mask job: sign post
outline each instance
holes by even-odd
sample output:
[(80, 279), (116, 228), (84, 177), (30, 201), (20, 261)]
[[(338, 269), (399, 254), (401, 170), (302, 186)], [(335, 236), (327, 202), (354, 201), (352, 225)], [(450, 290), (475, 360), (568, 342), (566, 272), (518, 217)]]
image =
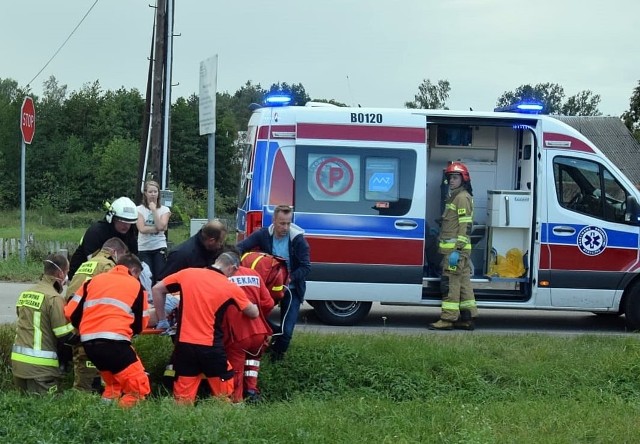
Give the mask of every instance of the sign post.
[(20, 125), (22, 137), (21, 150), (21, 228), (20, 257), (21, 263), (25, 262), (26, 242), (25, 230), (26, 208), (25, 198), (26, 156), (26, 144), (31, 144), (35, 133), (35, 107), (32, 97), (25, 97), (21, 108), (20, 117)]
[(208, 217), (211, 221), (215, 216), (215, 143), (216, 121), (216, 98), (217, 66), (218, 58), (216, 54), (214, 57), (204, 60), (200, 64), (199, 112), (199, 122), (200, 136), (208, 134), (208, 166), (207, 170), (208, 180)]

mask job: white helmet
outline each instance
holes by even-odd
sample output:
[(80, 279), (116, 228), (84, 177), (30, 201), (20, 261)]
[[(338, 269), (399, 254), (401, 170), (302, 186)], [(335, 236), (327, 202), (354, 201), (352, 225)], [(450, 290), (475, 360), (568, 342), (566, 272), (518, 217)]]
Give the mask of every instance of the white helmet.
[(126, 197), (120, 197), (113, 201), (105, 218), (107, 222), (111, 223), (114, 217), (126, 223), (133, 224), (137, 222), (138, 214), (135, 203), (130, 199)]

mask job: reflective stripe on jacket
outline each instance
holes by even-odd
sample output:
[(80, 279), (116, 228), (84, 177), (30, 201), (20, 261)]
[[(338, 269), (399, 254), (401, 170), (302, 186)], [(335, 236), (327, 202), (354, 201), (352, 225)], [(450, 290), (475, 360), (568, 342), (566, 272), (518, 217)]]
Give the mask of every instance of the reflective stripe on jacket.
[(18, 318), (16, 326), (16, 338), (11, 351), (12, 371), (15, 376), (28, 379), (58, 377), (58, 364), (57, 346), (58, 340), (73, 331), (71, 324), (66, 320), (63, 310), (64, 302), (62, 297), (58, 291), (59, 285), (56, 279), (52, 276), (44, 275), (41, 281), (31, 289), (21, 293), (16, 304), (16, 310)]
[(440, 252), (445, 254), (450, 251), (456, 249), (464, 251), (471, 251), (471, 246), (470, 235), (471, 235), (473, 220), (473, 201), (472, 197), (462, 185), (457, 189), (452, 191), (445, 204), (445, 209), (442, 216), (442, 223), (439, 244)]
[[(138, 334), (146, 327), (148, 320), (148, 302), (144, 291), (138, 279), (130, 275), (128, 270), (125, 266), (119, 265), (111, 270), (93, 277), (86, 287), (86, 297), (79, 326), (80, 337), (82, 342), (98, 339), (130, 341), (134, 334)], [(74, 311), (81, 299), (80, 295), (75, 295), (68, 304), (65, 311), (69, 315)]]

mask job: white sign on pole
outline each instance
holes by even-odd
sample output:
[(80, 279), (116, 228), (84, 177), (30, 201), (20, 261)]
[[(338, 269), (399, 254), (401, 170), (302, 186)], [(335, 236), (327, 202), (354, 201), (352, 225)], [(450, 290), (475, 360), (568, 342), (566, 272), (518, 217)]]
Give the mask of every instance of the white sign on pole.
[(216, 55), (200, 62), (199, 101), (199, 131), (200, 135), (211, 134), (215, 133), (216, 129), (216, 95), (217, 73), (217, 64), (218, 56)]

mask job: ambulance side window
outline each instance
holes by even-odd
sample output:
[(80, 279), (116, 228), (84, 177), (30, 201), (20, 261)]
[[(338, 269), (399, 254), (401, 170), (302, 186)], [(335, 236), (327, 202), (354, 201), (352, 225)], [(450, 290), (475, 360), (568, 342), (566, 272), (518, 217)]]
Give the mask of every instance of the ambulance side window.
[(302, 146), (298, 145), (296, 149), (295, 207), (297, 212), (381, 215), (398, 216), (406, 214), (411, 207), (416, 169), (416, 153), (412, 150), (397, 149), (350, 147)]
[(569, 210), (595, 217), (612, 222), (624, 222), (625, 204), (628, 194), (611, 173), (602, 165), (598, 163), (581, 159), (559, 156), (554, 159), (554, 174), (557, 200), (560, 206)]

